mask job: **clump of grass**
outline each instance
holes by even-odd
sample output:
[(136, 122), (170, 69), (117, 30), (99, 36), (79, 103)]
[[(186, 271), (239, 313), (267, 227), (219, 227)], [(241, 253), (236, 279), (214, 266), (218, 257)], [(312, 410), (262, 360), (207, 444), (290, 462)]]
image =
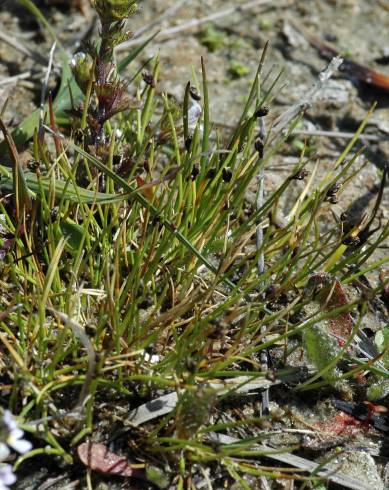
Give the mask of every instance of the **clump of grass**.
[[(22, 169), (13, 139), (3, 123), (2, 127), (13, 168), (1, 166), (0, 241), (2, 257), (0, 337), (5, 353), (2, 377), (10, 388), (2, 403), (25, 420), (25, 430), (31, 433), (36, 449), (18, 460), (17, 467), (29, 457), (47, 453), (72, 462), (75, 447), (87, 437), (102, 440), (117, 436), (110, 429), (112, 422), (137, 442), (131, 449), (133, 459), (152, 461), (163, 455), (169, 474), (181, 487), (208, 465), (218, 463), (225, 474), (241, 483), (243, 474), (283, 477), (279, 471), (272, 473), (254, 459), (244, 465), (241, 459), (258, 440), (244, 436), (240, 444), (216, 447), (207, 437), (207, 433), (232, 431), (240, 425), (253, 430), (271, 416), (240, 415), (233, 420), (224, 417), (219, 399), (233, 396), (234, 388), (221, 393), (210, 387), (213, 382), (248, 374), (253, 379), (277, 378), (290, 367), (303, 338), (320, 377), (307, 379), (300, 389), (337, 388), (359, 370), (377, 382), (387, 375), (386, 366), (359, 361), (360, 351), (350, 348), (368, 302), (380, 294), (382, 285), (353, 301), (345, 300), (342, 288), (385, 262), (366, 263), (388, 236), (388, 224), (363, 241), (359, 239), (366, 227), (358, 224), (345, 233), (341, 221), (323, 222), (323, 214), (330, 215), (333, 198), (342, 185), (348, 185), (361, 169), (352, 147), (367, 121), (368, 114), (355, 137), (318, 183), (308, 175), (314, 156), (302, 149), (299, 161), (278, 189), (255, 203), (248, 198), (248, 190), (255, 190), (273, 156), (285, 148), (304, 111), (295, 112), (282, 131), (264, 133), (269, 104), (277, 90), (278, 76), (265, 89), (260, 85), (263, 55), (239, 122), (229, 135), (219, 134), (212, 126), (212, 98), (208, 91), (206, 64), (202, 61), (202, 82), (187, 82), (183, 104), (178, 106), (157, 90), (160, 67), (158, 58), (151, 60), (148, 72), (140, 70), (129, 83), (121, 78), (119, 70), (133, 59), (136, 53), (117, 65), (113, 48), (131, 35), (124, 31), (124, 21), (137, 9), (134, 1), (93, 1), (101, 22), (100, 39), (75, 57), (72, 64), (74, 77), (54, 103), (49, 100), (45, 119), (35, 128), (30, 169)], [(177, 391), (177, 405), (161, 419), (150, 421), (143, 432), (125, 419), (128, 410), (159, 397), (164, 390)], [(274, 351), (274, 368), (262, 372), (258, 355), (270, 348)], [(331, 320), (342, 324), (344, 339), (331, 329)], [(327, 349), (325, 359), (320, 355), (318, 339), (335, 348)], [(266, 263), (258, 275), (258, 261)], [(342, 371), (335, 366), (342, 359)]]

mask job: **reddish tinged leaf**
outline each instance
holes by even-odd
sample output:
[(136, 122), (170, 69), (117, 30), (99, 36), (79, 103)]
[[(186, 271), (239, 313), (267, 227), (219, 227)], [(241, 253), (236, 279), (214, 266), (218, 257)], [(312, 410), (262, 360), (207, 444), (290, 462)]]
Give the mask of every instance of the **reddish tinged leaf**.
[[(323, 305), (325, 311), (330, 311), (348, 303), (348, 299), (340, 282), (328, 273), (318, 273), (312, 275), (308, 281), (307, 290), (308, 291), (316, 294), (315, 300), (319, 302)], [(351, 315), (349, 312), (343, 312), (329, 319), (329, 332), (339, 339), (347, 339), (349, 336), (353, 328), (353, 323)]]
[(340, 413), (329, 419), (323, 422), (316, 423), (316, 427), (322, 431), (336, 435), (349, 436), (355, 435), (362, 430), (366, 428), (366, 424), (352, 416), (341, 411)]
[(379, 413), (386, 413), (388, 412), (388, 408), (384, 406), (374, 404), (369, 401), (364, 401), (363, 403), (368, 409), (370, 417), (371, 416), (374, 414)]
[(341, 410), (347, 415), (349, 415), (360, 421), (364, 430), (368, 430), (373, 426), (374, 428), (387, 433), (389, 432), (389, 420), (387, 416), (388, 411), (387, 407), (373, 404), (369, 401), (365, 401), (362, 403), (355, 403), (334, 399), (331, 404), (336, 408)]
[(90, 441), (80, 444), (77, 448), (77, 452), (78, 456), (84, 465), (95, 471), (102, 473), (127, 477), (133, 476), (134, 471), (126, 459), (108, 450), (106, 446), (102, 444)]
[(147, 185), (145, 181), (142, 177), (138, 176), (135, 176), (138, 188), (137, 190), (139, 190), (142, 194), (143, 195), (150, 200), (152, 200), (154, 196), (153, 191), (149, 186), (147, 189), (146, 185)]

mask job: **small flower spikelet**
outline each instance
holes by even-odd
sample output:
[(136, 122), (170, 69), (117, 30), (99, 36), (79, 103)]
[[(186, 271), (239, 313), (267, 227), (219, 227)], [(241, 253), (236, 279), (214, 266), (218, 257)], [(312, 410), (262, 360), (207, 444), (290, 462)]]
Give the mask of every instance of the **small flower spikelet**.
[(88, 53), (78, 52), (73, 57), (70, 64), (75, 77), (77, 83), (85, 95), (85, 93), (89, 82), (93, 76), (93, 60), (92, 56)]
[(137, 10), (137, 3), (133, 0), (92, 0), (92, 5), (96, 10), (100, 17), (104, 22), (115, 22), (122, 21), (134, 14)]

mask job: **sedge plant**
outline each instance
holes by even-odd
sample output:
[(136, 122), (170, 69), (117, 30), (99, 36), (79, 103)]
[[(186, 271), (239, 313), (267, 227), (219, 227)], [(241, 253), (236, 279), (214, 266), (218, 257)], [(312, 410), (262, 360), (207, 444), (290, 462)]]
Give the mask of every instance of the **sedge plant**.
[[(274, 472), (260, 465), (262, 453), (253, 452), (247, 465), (242, 460), (256, 443), (267, 440), (266, 432), (256, 430), (271, 414), (241, 414), (233, 419), (223, 416), (225, 401), (234, 396), (234, 388), (220, 393), (211, 384), (243, 375), (264, 380), (271, 372), (262, 370), (259, 354), (271, 348), (274, 355), (272, 376), (276, 378), (291, 369), (297, 350), (302, 349), (301, 362), (310, 365), (312, 373), (300, 390), (326, 388), (353, 394), (348, 381), (359, 369), (374, 383), (374, 398), (379, 399), (387, 393), (388, 331), (383, 331), (374, 362), (363, 362), (355, 340), (368, 302), (380, 295), (383, 284), (350, 301), (343, 289), (367, 272), (381, 267), (387, 259), (375, 259), (375, 252), (388, 237), (388, 224), (361, 240), (367, 221), (346, 230), (341, 219), (323, 223), (323, 213), (329, 214), (338, 191), (358, 175), (361, 164), (353, 148), (368, 119), (368, 113), (355, 137), (320, 181), (310, 177), (308, 169), (315, 166), (315, 156), (302, 149), (299, 161), (275, 192), (265, 194), (260, 204), (247, 198), (275, 154), (282, 152), (303, 114), (303, 106), (277, 134), (258, 130), (269, 120), (268, 107), (277, 92), (279, 76), (261, 86), (262, 57), (239, 121), (230, 134), (219, 133), (212, 123), (212, 95), (208, 91), (206, 62), (201, 61), (201, 81), (186, 82), (182, 105), (157, 89), (161, 67), (157, 56), (128, 81), (120, 73), (142, 50), (117, 63), (114, 47), (131, 37), (125, 23), (138, 9), (132, 0), (93, 0), (100, 22), (99, 38), (78, 52), (63, 72), (68, 77), (54, 103), (49, 97), (44, 118), (31, 130), (31, 163), (23, 169), (13, 135), (2, 121), (5, 148), (11, 156), (11, 166), (1, 164), (0, 235), (1, 270), (0, 289), (0, 336), (5, 360), (1, 369), (11, 389), (1, 402), (25, 421), (24, 427), (34, 443), (34, 449), (17, 460), (17, 468), (29, 458), (46, 454), (72, 463), (77, 445), (89, 438), (108, 440), (113, 419), (137, 444), (125, 448), (132, 458), (156, 464), (159, 455), (169, 479), (182, 488), (199, 472), (218, 463), (225, 475), (243, 485), (245, 474), (282, 478), (282, 468)], [(161, 418), (152, 419), (142, 431), (125, 418), (128, 410), (159, 397), (165, 391), (177, 392), (177, 404)], [(244, 427), (241, 443), (215, 447), (208, 434), (235, 430)], [(258, 272), (259, 259), (266, 265)]]

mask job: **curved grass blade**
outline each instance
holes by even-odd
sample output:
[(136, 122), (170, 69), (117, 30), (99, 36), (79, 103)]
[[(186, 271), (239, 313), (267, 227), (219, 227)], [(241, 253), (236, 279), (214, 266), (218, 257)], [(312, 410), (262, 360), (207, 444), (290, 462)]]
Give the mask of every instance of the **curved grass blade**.
[[(67, 200), (74, 203), (81, 203), (90, 204), (94, 203), (101, 204), (108, 204), (119, 203), (127, 199), (130, 195), (126, 194), (112, 194), (92, 191), (75, 185), (71, 182), (67, 182), (62, 180), (56, 180), (55, 185), (55, 195), (56, 199), (61, 199), (65, 191)], [(28, 171), (22, 173), (23, 177), (25, 181), (30, 195), (35, 195), (39, 193), (41, 188), (48, 193), (52, 184), (49, 177), (40, 177), (39, 180), (35, 173)], [(13, 191), (13, 177), (7, 168), (0, 166), (0, 174), (4, 175), (0, 182), (0, 190)]]
[(147, 40), (134, 50), (129, 53), (126, 57), (117, 64), (117, 69), (119, 73), (123, 72), (124, 69), (137, 57), (150, 42), (158, 35), (159, 31), (157, 31), (157, 32), (150, 36)]

